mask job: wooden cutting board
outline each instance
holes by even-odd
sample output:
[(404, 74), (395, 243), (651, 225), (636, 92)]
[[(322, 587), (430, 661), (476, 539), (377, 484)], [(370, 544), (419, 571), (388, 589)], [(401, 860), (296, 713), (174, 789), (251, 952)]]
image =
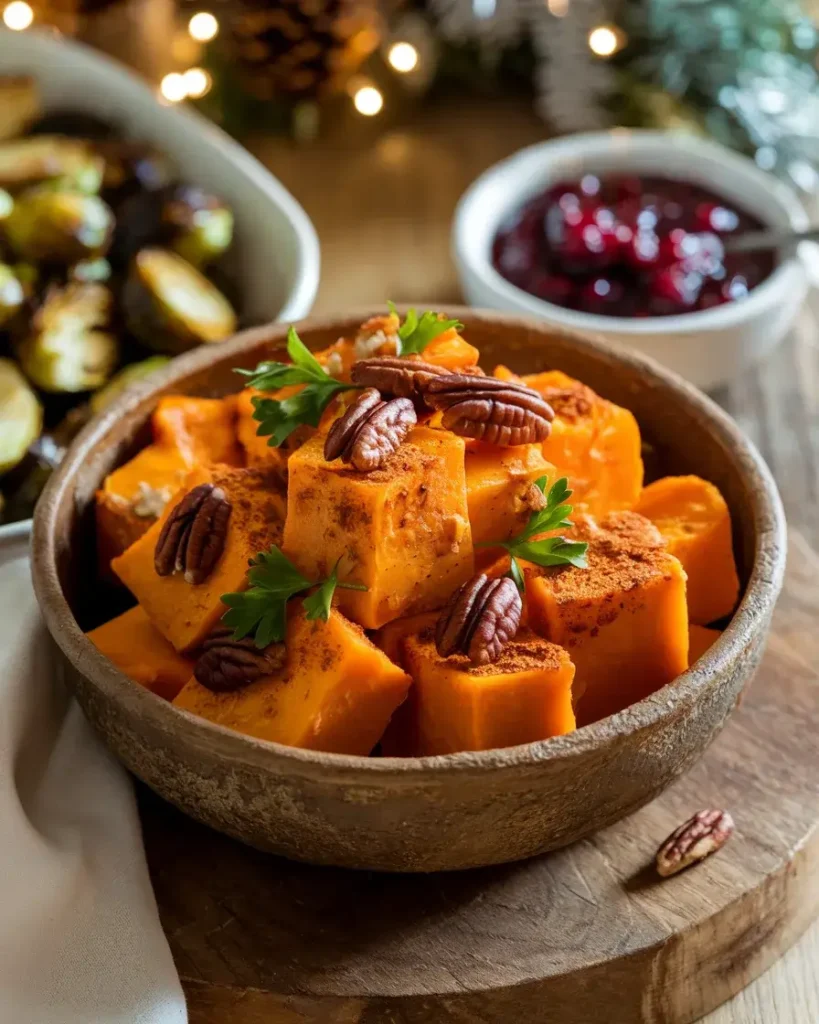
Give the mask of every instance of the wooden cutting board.
[[(563, 851), (521, 864), (449, 875), (389, 876), (302, 866), (253, 851), (188, 820), (146, 792), (142, 800), (146, 845), (160, 913), (189, 1000), (191, 1024), (589, 1024), (680, 1024), (697, 1019), (730, 997), (776, 960), (819, 913), (819, 556), (799, 535), (792, 535), (788, 574), (767, 653), (754, 684), (726, 728), (697, 766), (652, 804), (613, 827)], [(706, 805), (726, 807), (736, 817), (737, 834), (720, 854), (671, 880), (659, 881), (652, 868), (656, 846), (680, 821)]]

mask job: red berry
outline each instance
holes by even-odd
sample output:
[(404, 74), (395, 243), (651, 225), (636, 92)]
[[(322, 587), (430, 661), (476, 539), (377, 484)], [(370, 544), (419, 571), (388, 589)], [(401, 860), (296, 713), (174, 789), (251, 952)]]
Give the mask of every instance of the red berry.
[(696, 205), (695, 214), (697, 225), (703, 230), (724, 233), (729, 233), (736, 230), (739, 225), (739, 215), (733, 210), (720, 204), (708, 202), (703, 202)]
[(579, 298), (578, 308), (587, 312), (604, 315), (617, 314), (625, 296), (625, 289), (622, 282), (601, 276), (588, 281), (582, 288)]
[(655, 315), (659, 315), (689, 311), (695, 306), (703, 283), (700, 275), (686, 270), (681, 263), (657, 271), (650, 279), (651, 307)]
[(652, 269), (660, 263), (660, 238), (652, 231), (636, 231), (629, 243), (625, 248), (626, 261), (633, 267), (638, 270)]
[(575, 286), (569, 278), (549, 273), (540, 273), (531, 277), (524, 286), (529, 292), (544, 300), (563, 307), (570, 307)]

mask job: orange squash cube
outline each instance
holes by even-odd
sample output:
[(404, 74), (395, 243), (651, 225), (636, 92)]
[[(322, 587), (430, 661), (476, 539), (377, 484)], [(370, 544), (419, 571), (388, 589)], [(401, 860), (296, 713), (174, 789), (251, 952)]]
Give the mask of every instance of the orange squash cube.
[(550, 435), (543, 444), (543, 456), (554, 465), (557, 477), (567, 476), (573, 491), (572, 502), (575, 507), (594, 515), (603, 515), (610, 511), (632, 508), (640, 495), (643, 479), (640, 432), (636, 420), (630, 411), (604, 399), (584, 384), (557, 370), (519, 377), (502, 365), (494, 370), (495, 376), (522, 382), (540, 393), (553, 407), (555, 414)]
[(193, 670), (193, 661), (180, 655), (153, 625), (143, 609), (138, 605), (86, 634), (93, 644), (128, 677), (166, 700), (172, 701), (186, 684)]
[[(551, 484), (554, 478), (555, 468), (544, 458), (539, 443), (505, 448), (470, 440), (466, 446), (465, 465), (469, 516), (474, 544), (507, 539), (519, 532), (526, 524), (532, 511), (540, 506), (542, 495), (534, 482), (545, 476)], [(495, 559), (499, 551), (495, 548), (476, 552), (479, 566)]]
[(340, 558), (342, 576), (368, 586), (368, 591), (337, 590), (338, 609), (365, 628), (378, 628), (399, 617), (440, 607), (473, 572), (473, 549), (467, 506), (463, 440), (447, 432), (416, 426), (400, 449), (375, 471), (362, 474), (339, 461), (327, 462), (324, 458), (322, 437), (313, 438), (289, 457), (288, 507), (282, 550), (307, 578), (324, 578)]
[(280, 671), (233, 692), (214, 693), (192, 678), (174, 701), (175, 706), (242, 733), (262, 739), (301, 748), (367, 756), (379, 740), (392, 714), (405, 698), (411, 679), (368, 639), (362, 630), (333, 608), (327, 622), (306, 619), (300, 601), (294, 599), (289, 610), (286, 640), (287, 661)]
[(688, 576), (688, 596), (689, 618), (695, 624), (706, 625), (731, 613), (736, 605), (740, 587), (733, 552), (730, 512), (719, 490), (711, 483), (695, 475), (663, 478), (647, 486), (634, 509), (654, 522), (665, 539), (669, 551), (679, 559)]
[(532, 742), (571, 731), (576, 727), (571, 696), (574, 667), (567, 652), (524, 629), (505, 648), (496, 663), (476, 668), (461, 654), (442, 659), (435, 647), (433, 627), (428, 627), (404, 639), (405, 664), (414, 681), (407, 704), (400, 708), (384, 739), (384, 752), (390, 756), (419, 756), (492, 749)]
[(144, 448), (131, 460), (109, 474), (96, 496), (97, 540), (100, 566), (105, 573), (111, 560), (148, 530), (190, 470), (201, 463), (221, 463), (234, 466), (243, 465), (243, 456), (237, 441), (236, 424), (237, 412), (235, 398), (213, 399), (168, 396), (160, 399), (151, 419), (153, 442)]
[(425, 362), (456, 372), (467, 370), (477, 365), (480, 355), (479, 350), (467, 342), (454, 328), (450, 329), (431, 341), (422, 352), (421, 357)]
[[(119, 578), (133, 593), (159, 632), (181, 653), (191, 652), (199, 646), (226, 610), (220, 599), (223, 594), (244, 590), (247, 585), (248, 561), (258, 553), (281, 541), (285, 511), (285, 499), (271, 475), (259, 469), (232, 469), (225, 467), (199, 467), (187, 476), (181, 489), (169, 503), (160, 519), (134, 544), (110, 564)], [(154, 557), (156, 544), (165, 521), (172, 510), (190, 490), (203, 483), (212, 483), (223, 490), (233, 505), (223, 552), (211, 575), (201, 584), (188, 583), (181, 573), (161, 577), (155, 572)]]
[(439, 610), (404, 617), (394, 620), (378, 630), (374, 637), (374, 643), (396, 664), (404, 666), (404, 642), (409, 636), (417, 634), (427, 627), (434, 626), (440, 614)]
[(688, 667), (688, 620), (685, 593), (685, 573), (679, 561), (665, 550), (662, 537), (649, 521), (632, 512), (610, 513), (599, 525), (590, 517), (579, 517), (571, 536), (589, 542), (587, 570), (569, 566), (545, 569), (527, 564), (524, 568), (528, 622), (532, 629), (545, 638), (567, 649), (576, 667), (576, 691), (578, 724), (587, 724), (614, 713), (638, 701), (672, 681)]
[(689, 666), (693, 665), (714, 644), (721, 634), (721, 630), (714, 629), (695, 624), (690, 624), (689, 631)]

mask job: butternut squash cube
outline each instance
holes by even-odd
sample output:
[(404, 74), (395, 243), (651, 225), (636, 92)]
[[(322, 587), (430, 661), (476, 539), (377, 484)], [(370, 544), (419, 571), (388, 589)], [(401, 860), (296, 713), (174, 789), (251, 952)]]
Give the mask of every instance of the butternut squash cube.
[(468, 342), (452, 328), (431, 341), (422, 352), (421, 358), (427, 362), (450, 370), (454, 372), (461, 372), (477, 365), (480, 355), (479, 350)]
[(427, 627), (435, 625), (440, 614), (439, 610), (404, 617), (394, 620), (378, 630), (374, 637), (374, 642), (394, 663), (405, 667), (404, 641), (410, 636), (418, 633)]
[(666, 540), (668, 550), (679, 559), (688, 576), (688, 597), (689, 619), (695, 624), (706, 625), (731, 613), (737, 603), (740, 587), (733, 553), (730, 511), (717, 487), (695, 475), (661, 478), (645, 488), (635, 509), (653, 522)]
[(182, 396), (167, 396), (159, 400), (151, 421), (153, 440), (131, 460), (108, 475), (96, 497), (97, 540), (100, 569), (106, 573), (111, 560), (148, 530), (190, 470), (198, 464), (221, 463), (234, 466), (243, 465), (243, 456), (237, 441), (236, 424), (237, 414), (235, 398), (207, 399)]
[(575, 724), (571, 695), (574, 667), (567, 652), (524, 629), (503, 650), (498, 662), (476, 668), (461, 654), (443, 658), (436, 651), (433, 628), (428, 627), (404, 639), (406, 666), (414, 680), (408, 702), (399, 710), (384, 739), (384, 752), (391, 756), (419, 756), (491, 749), (527, 743), (573, 731)]
[(691, 624), (689, 628), (689, 666), (694, 665), (716, 641), (720, 636), (723, 631), (695, 624)]
[(543, 456), (554, 465), (557, 477), (567, 476), (573, 491), (572, 502), (575, 507), (594, 515), (603, 515), (610, 511), (632, 508), (640, 495), (643, 479), (640, 432), (636, 420), (630, 411), (604, 399), (587, 386), (557, 370), (519, 377), (502, 365), (493, 371), (496, 377), (521, 381), (540, 393), (553, 407), (555, 414), (550, 435), (543, 444)]
[(280, 671), (233, 692), (213, 693), (192, 678), (174, 701), (175, 706), (242, 733), (262, 739), (301, 748), (367, 756), (379, 740), (394, 710), (404, 701), (411, 679), (368, 639), (362, 630), (333, 608), (327, 622), (306, 619), (300, 600), (293, 600), (289, 611), (286, 641), (287, 661)]
[(610, 513), (599, 525), (589, 516), (578, 517), (572, 536), (588, 542), (587, 570), (569, 566), (547, 569), (527, 564), (524, 569), (529, 626), (541, 636), (567, 649), (576, 667), (576, 691), (578, 724), (587, 724), (614, 713), (638, 701), (672, 681), (688, 667), (688, 620), (685, 593), (685, 573), (679, 561), (665, 550), (662, 537), (649, 521), (632, 512)]
[(369, 591), (337, 590), (338, 609), (365, 628), (377, 628), (401, 616), (442, 607), (452, 592), (473, 573), (473, 549), (467, 506), (463, 440), (447, 432), (416, 426), (400, 449), (375, 471), (361, 474), (338, 460), (328, 463), (323, 456), (323, 438), (314, 437), (289, 457), (288, 509), (282, 550), (307, 578), (324, 578), (341, 558), (344, 577), (366, 585)]
[(97, 648), (127, 676), (166, 700), (172, 701), (186, 684), (193, 670), (193, 661), (178, 654), (171, 644), (155, 628), (142, 608), (138, 605), (86, 634)]
[[(519, 532), (526, 524), (532, 511), (541, 506), (542, 495), (534, 482), (545, 476), (550, 483), (554, 478), (554, 467), (544, 458), (539, 443), (506, 448), (470, 441), (466, 447), (465, 461), (468, 509), (474, 544), (507, 539)], [(498, 548), (475, 553), (479, 564), (494, 560), (498, 553)]]
[[(286, 500), (277, 488), (278, 480), (260, 469), (234, 469), (213, 466), (192, 470), (157, 522), (134, 544), (112, 562), (111, 567), (119, 578), (133, 593), (157, 629), (179, 652), (186, 653), (198, 647), (226, 610), (220, 599), (223, 594), (246, 589), (248, 561), (258, 553), (281, 541)], [(209, 482), (223, 489), (232, 504), (224, 550), (211, 575), (201, 584), (189, 584), (181, 573), (160, 577), (155, 571), (154, 556), (157, 541), (163, 525), (172, 510), (192, 488)]]

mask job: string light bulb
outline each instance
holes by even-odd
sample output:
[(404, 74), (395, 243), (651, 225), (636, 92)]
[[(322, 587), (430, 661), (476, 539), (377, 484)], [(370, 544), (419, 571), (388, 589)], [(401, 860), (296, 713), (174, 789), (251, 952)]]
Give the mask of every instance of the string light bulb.
[(4, 8), (3, 15), (3, 22), (10, 29), (17, 31), (22, 31), (28, 28), (32, 23), (34, 19), (34, 13), (32, 7), (23, 0), (14, 0)]
[(387, 57), (389, 64), (398, 72), (404, 74), (411, 72), (417, 67), (419, 60), (419, 54), (417, 49), (411, 43), (404, 41), (394, 43), (390, 48)]
[(187, 70), (183, 75), (183, 79), (187, 96), (194, 98), (200, 98), (204, 96), (209, 92), (212, 85), (212, 79), (208, 72), (198, 67), (194, 67)]
[(219, 31), (219, 24), (217, 19), (212, 13), (203, 11), (195, 14), (190, 18), (188, 29), (191, 36), (199, 42), (208, 42), (215, 38)]
[(617, 33), (612, 27), (605, 25), (600, 25), (590, 31), (588, 38), (588, 43), (589, 47), (594, 54), (601, 57), (608, 57), (612, 55), (620, 48), (621, 40)]
[(184, 100), (188, 93), (187, 86), (183, 75), (175, 71), (164, 76), (160, 84), (160, 91), (163, 97), (170, 102), (175, 103)]
[(384, 104), (383, 95), (375, 86), (369, 85), (365, 85), (357, 89), (353, 95), (353, 102), (357, 111), (364, 116), (370, 117), (378, 114), (382, 109)]

